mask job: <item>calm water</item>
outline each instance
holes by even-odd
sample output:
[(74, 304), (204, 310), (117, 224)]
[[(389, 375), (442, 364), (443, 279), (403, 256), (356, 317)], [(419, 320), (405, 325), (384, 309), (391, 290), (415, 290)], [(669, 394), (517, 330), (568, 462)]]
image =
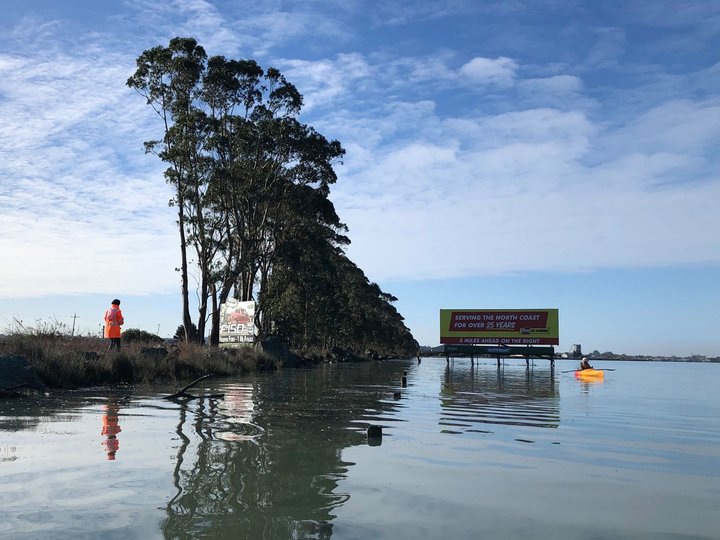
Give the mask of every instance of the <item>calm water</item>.
[[(500, 371), (490, 360), (471, 366), (469, 360), (423, 359), (422, 363), (403, 361), (323, 366), (312, 370), (286, 371), (235, 380), (207, 381), (206, 392), (223, 392), (226, 398), (192, 401), (183, 405), (159, 399), (174, 388), (72, 393), (29, 400), (0, 401), (0, 538), (104, 538), (155, 538), (520, 539), (720, 539), (720, 365), (668, 363), (609, 363), (605, 382), (583, 383), (562, 372), (575, 364), (559, 362), (553, 377), (546, 361), (538, 361), (528, 371), (522, 363), (507, 363)], [(383, 426), (382, 444), (368, 444), (366, 429), (371, 423)], [(404, 371), (408, 371), (408, 387), (399, 386)]]

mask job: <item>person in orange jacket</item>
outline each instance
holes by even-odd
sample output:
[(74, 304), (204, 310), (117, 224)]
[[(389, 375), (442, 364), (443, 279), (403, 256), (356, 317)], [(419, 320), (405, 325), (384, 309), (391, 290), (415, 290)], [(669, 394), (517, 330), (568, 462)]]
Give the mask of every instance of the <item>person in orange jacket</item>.
[(104, 337), (110, 340), (109, 350), (121, 348), (121, 327), (124, 323), (124, 319), (120, 307), (120, 299), (113, 299), (110, 308), (106, 310), (104, 318), (105, 322), (105, 328)]

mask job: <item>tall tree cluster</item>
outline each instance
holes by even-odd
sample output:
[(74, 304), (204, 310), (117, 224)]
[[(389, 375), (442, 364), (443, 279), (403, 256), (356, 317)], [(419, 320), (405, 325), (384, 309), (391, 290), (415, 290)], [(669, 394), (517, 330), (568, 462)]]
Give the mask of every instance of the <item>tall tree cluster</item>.
[[(221, 304), (229, 298), (257, 301), (256, 320), (262, 335), (278, 334), (297, 348), (343, 346), (409, 355), (418, 346), (392, 304), (396, 299), (368, 281), (361, 270), (346, 257), (343, 248), (350, 241), (329, 197), (329, 188), (337, 179), (333, 166), (345, 153), (339, 141), (330, 140), (298, 120), (303, 98), (276, 68), (263, 69), (253, 60), (234, 60), (219, 56), (209, 57), (193, 38), (173, 38), (167, 47), (160, 46), (145, 50), (137, 59), (137, 69), (126, 83), (144, 97), (161, 121), (162, 138), (145, 142), (146, 151), (155, 154), (168, 165), (164, 176), (174, 190), (170, 204), (176, 207), (181, 259), (182, 326), (186, 329), (197, 328), (196, 339), (204, 339), (209, 321), (211, 344), (218, 344)], [(191, 274), (197, 275), (198, 314), (194, 324), (189, 303)]]

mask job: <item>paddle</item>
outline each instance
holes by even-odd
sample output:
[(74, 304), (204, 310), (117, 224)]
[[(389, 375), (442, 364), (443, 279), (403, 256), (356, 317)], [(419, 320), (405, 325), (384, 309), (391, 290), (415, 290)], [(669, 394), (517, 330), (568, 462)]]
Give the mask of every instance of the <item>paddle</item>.
[[(616, 369), (612, 368), (589, 368), (597, 371), (616, 371)], [(569, 373), (577, 371), (583, 371), (581, 370), (570, 370), (568, 371), (563, 371), (560, 373)]]

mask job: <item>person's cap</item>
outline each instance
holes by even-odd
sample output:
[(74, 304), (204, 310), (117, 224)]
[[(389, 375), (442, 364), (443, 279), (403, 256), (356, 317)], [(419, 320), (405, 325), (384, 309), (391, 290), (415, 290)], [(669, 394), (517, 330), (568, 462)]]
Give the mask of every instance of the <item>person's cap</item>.
[[(582, 360), (585, 361), (589, 358), (586, 357), (583, 357)], [(119, 300), (118, 303), (119, 305)]]
[(119, 299), (116, 299), (112, 300), (111, 304), (116, 305), (120, 305), (120, 303), (121, 303)]

